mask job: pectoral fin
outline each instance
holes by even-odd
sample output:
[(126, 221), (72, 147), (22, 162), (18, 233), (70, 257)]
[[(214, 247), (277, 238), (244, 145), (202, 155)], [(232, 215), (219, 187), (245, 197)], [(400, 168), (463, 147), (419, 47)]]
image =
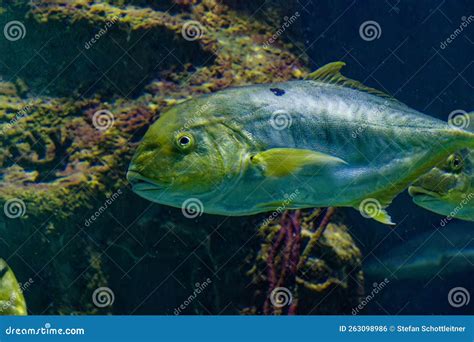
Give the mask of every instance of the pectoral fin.
[(261, 168), (266, 176), (275, 177), (283, 177), (296, 172), (308, 165), (318, 165), (322, 166), (330, 164), (347, 164), (346, 162), (339, 158), (326, 154), (304, 149), (282, 148), (274, 148), (258, 153), (251, 157), (251, 163)]

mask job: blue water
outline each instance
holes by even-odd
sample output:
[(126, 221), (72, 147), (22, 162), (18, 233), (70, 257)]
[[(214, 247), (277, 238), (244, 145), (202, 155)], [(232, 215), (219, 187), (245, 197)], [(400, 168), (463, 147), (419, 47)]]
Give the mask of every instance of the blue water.
[[(342, 60), (347, 63), (346, 74), (366, 84), (385, 91), (412, 107), (425, 113), (446, 121), (448, 114), (457, 109), (463, 109), (469, 112), (473, 110), (474, 72), (474, 27), (468, 27), (449, 44), (443, 44), (460, 25), (464, 19), (474, 12), (474, 4), (470, 1), (392, 1), (311, 1), (302, 13), (301, 28), (311, 63), (315, 66), (334, 60)], [(447, 301), (447, 294), (454, 286), (463, 286), (472, 293), (474, 276), (469, 272), (456, 274), (446, 280), (436, 275), (429, 283), (416, 280), (393, 282), (379, 303), (369, 303), (368, 314), (395, 314), (474, 313), (472, 304), (461, 308), (452, 308)], [(440, 227), (441, 216), (433, 214), (415, 206), (405, 192), (397, 197), (389, 210), (396, 222), (401, 222), (393, 231), (374, 222), (360, 219), (357, 212), (346, 212), (352, 223), (351, 229), (368, 259), (379, 257), (395, 246), (401, 245), (420, 234)], [(380, 38), (367, 42), (360, 38), (359, 26), (369, 19), (380, 23), (381, 33)], [(369, 278), (367, 282), (369, 292), (372, 282)]]

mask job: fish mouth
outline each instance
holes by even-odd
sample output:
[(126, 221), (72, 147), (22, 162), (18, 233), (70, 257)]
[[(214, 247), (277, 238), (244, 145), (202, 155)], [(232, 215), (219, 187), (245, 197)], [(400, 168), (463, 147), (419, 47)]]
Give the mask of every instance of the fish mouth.
[(426, 199), (437, 199), (441, 197), (438, 193), (431, 191), (428, 190), (422, 187), (416, 186), (410, 186), (408, 189), (409, 195), (412, 197), (422, 197)]
[(138, 172), (133, 170), (129, 170), (126, 175), (126, 177), (129, 182), (132, 186), (132, 190), (135, 192), (151, 191), (155, 191), (162, 190), (162, 188), (146, 177), (145, 177)]

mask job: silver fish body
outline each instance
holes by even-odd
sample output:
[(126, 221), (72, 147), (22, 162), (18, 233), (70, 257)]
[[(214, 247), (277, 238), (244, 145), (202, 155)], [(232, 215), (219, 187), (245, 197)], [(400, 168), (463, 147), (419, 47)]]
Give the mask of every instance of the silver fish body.
[(256, 85), (229, 89), (195, 98), (173, 107), (155, 122), (146, 135), (131, 163), (128, 178), (134, 185), (134, 190), (142, 196), (156, 202), (179, 207), (190, 198), (201, 201), (203, 212), (232, 216), (256, 214), (282, 208), (289, 209), (330, 206), (359, 208), (367, 203), (377, 208), (368, 207), (369, 216), (383, 223), (391, 223), (390, 218), (383, 209), (413, 181), (457, 149), (474, 146), (474, 134), (451, 128), (447, 123), (425, 115), (391, 98), (340, 75), (339, 70), (344, 64), (337, 61), (319, 69), (308, 80)]
[[(294, 207), (339, 206), (353, 206), (392, 187), (398, 188), (409, 170), (425, 168), (439, 157), (439, 151), (455, 145), (448, 125), (444, 122), (422, 114), (399, 103), (352, 89), (311, 81), (294, 81), (285, 83), (252, 86), (232, 89), (215, 94), (216, 100), (209, 96), (209, 101), (223, 102), (233, 110), (215, 116), (223, 130), (227, 130), (247, 147), (240, 152), (246, 154), (264, 149), (281, 148), (303, 149), (321, 152), (342, 159), (344, 164), (309, 167), (284, 179), (284, 187), (280, 178), (266, 178), (248, 168), (237, 166), (251, 172), (240, 172), (238, 177), (221, 190), (221, 196), (216, 197), (212, 207), (217, 211), (249, 214), (249, 206), (255, 212), (265, 211), (265, 203), (273, 203), (277, 197), (283, 199), (298, 189), (298, 195), (289, 206)], [(234, 198), (244, 198), (246, 205), (232, 200)], [(276, 90), (285, 92), (279, 96), (274, 95)], [(243, 136), (234, 132), (244, 132)]]

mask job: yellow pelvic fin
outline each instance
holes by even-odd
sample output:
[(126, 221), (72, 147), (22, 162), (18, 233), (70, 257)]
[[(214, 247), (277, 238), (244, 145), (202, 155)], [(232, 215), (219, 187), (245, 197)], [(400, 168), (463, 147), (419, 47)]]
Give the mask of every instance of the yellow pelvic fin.
[(265, 176), (276, 177), (282, 177), (287, 176), (298, 171), (305, 166), (310, 165), (319, 165), (323, 166), (329, 164), (347, 164), (346, 162), (339, 158), (322, 153), (304, 149), (284, 148), (274, 148), (259, 153), (251, 157), (252, 164), (259, 166), (264, 172)]
[(383, 224), (390, 225), (395, 225), (387, 211), (381, 207), (381, 203), (376, 199), (370, 198), (362, 201), (358, 207), (354, 206), (354, 208), (360, 212), (363, 217), (367, 218), (371, 218)]
[(342, 75), (340, 71), (346, 64), (345, 62), (337, 61), (325, 65), (321, 67), (315, 71), (307, 75), (304, 79), (317, 81), (332, 84), (340, 85), (346, 87), (355, 89), (381, 97), (389, 101), (394, 102), (400, 105), (406, 106), (391, 96), (383, 92), (373, 88), (367, 86), (359, 82), (360, 81), (353, 80)]
[(391, 217), (386, 210), (382, 209), (375, 215), (374, 215), (373, 219), (383, 224), (390, 225), (397, 225), (392, 221)]

